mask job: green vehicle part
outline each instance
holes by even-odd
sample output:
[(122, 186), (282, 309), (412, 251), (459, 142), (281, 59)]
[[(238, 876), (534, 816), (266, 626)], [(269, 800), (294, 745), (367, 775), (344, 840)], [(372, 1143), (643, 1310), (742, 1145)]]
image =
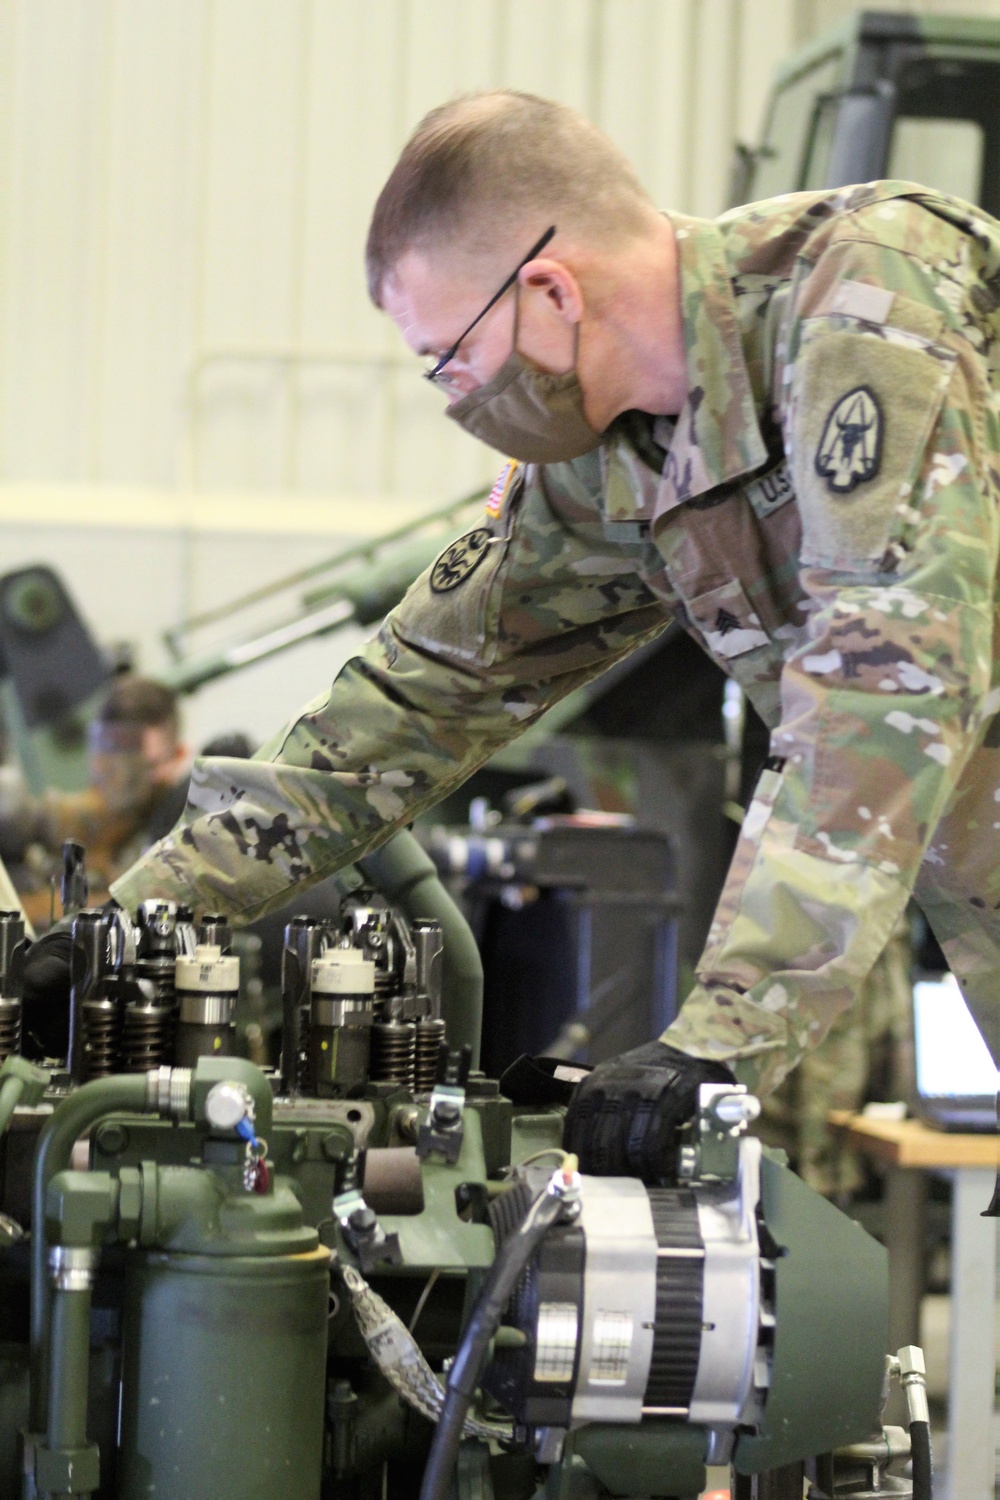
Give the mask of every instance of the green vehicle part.
[(759, 146), (737, 148), (730, 197), (732, 205), (795, 191), (830, 188), (886, 177), (914, 180), (978, 203), (996, 216), (1000, 211), (1000, 22), (992, 19), (862, 11), (801, 49), (780, 67), (770, 96)]

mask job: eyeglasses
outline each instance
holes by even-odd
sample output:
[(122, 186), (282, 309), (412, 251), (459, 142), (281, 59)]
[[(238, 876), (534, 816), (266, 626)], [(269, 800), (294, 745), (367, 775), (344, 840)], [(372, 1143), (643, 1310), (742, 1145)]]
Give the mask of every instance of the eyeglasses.
[(482, 309), (453, 344), (434, 364), (431, 368), (424, 372), (425, 378), (433, 382), (438, 380), (445, 366), (453, 360), (463, 341), (500, 299), (516, 282), (522, 269), (544, 249), (556, 234), (556, 225), (551, 225), (518, 264)]

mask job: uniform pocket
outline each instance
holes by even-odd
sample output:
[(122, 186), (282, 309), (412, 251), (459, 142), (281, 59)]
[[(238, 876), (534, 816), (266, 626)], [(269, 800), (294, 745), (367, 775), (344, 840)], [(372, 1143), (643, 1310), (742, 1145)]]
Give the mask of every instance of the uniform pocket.
[(909, 501), (958, 356), (949, 348), (887, 325), (877, 330), (843, 327), (847, 319), (818, 317), (805, 320), (793, 375), (790, 438), (793, 481), (802, 519), (802, 563), (840, 570), (867, 571), (881, 562), (891, 544), (903, 534)]
[(770, 644), (770, 639), (739, 582), (735, 580), (685, 602), (690, 617), (704, 637), (707, 647), (716, 658), (730, 659)]

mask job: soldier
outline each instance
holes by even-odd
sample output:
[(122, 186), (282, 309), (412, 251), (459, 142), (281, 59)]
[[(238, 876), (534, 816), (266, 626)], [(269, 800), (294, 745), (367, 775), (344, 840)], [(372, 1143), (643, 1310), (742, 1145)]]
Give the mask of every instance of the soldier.
[(113, 878), (125, 872), (151, 843), (174, 825), (183, 810), (190, 754), (182, 739), (176, 692), (159, 682), (130, 673), (114, 678), (89, 728), (89, 786), (75, 793), (50, 788), (38, 797), (30, 793), (17, 765), (0, 767), (0, 854), (11, 864), (29, 916), (39, 926), (48, 925), (51, 897), (50, 884), (61, 867), (60, 853), (64, 840), (73, 839), (86, 845), (91, 898), (102, 901)]
[(429, 807), (554, 702), (663, 630), (675, 616), (741, 685), (772, 730), (771, 752), (747, 815), (693, 991), (663, 1039), (598, 1068), (577, 1093), (567, 1135), (590, 1169), (660, 1175), (673, 1126), (691, 1110), (699, 1082), (735, 1074), (757, 1090), (771, 1091), (852, 1000), (915, 889), (997, 1057), (1000, 1029), (991, 993), (999, 976), (1000, 690), (994, 648), (1000, 446), (996, 381), (1000, 326), (1000, 226), (973, 206), (898, 181), (792, 196), (733, 210), (713, 223), (657, 210), (614, 145), (567, 107), (506, 90), (458, 100), (431, 112), (410, 139), (377, 201), (366, 248), (369, 289), (447, 398), (450, 419), (510, 456), (478, 526), (447, 548), (338, 679), (252, 761), (197, 764), (185, 820), (112, 888), (124, 906), (157, 894), (249, 919), (367, 851)]

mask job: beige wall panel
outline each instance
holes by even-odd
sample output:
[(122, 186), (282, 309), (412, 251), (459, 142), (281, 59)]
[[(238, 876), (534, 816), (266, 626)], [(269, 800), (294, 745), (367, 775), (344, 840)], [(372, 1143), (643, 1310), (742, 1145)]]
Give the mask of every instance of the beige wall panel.
[(644, 185), (659, 205), (684, 209), (689, 205), (692, 174), (689, 141), (695, 79), (692, 64), (697, 0), (670, 0), (664, 4), (649, 4), (647, 0), (612, 0), (602, 6), (600, 49), (601, 74), (597, 123), (612, 136), (634, 164)]
[[(202, 150), (205, 179), (204, 267), (199, 325), (205, 347), (287, 345), (292, 339), (293, 287), (298, 276), (293, 229), (304, 167), (302, 116), (306, 80), (307, 0), (216, 0), (212, 10), (210, 98)], [(196, 460), (194, 482), (269, 488), (281, 487), (286, 388), (280, 370), (236, 360), (212, 366), (201, 379), (193, 419)]]
[(182, 374), (200, 335), (196, 324), (202, 233), (202, 174), (209, 13), (201, 0), (174, 0), (169, 12), (159, 0), (128, 0), (114, 9), (106, 120), (107, 179), (103, 266), (97, 290), (97, 337), (89, 372), (96, 391), (89, 472), (101, 479), (169, 485), (178, 481), (183, 418)]
[[(796, 0), (740, 0), (739, 27), (735, 60), (737, 100), (735, 134), (740, 141), (751, 144), (756, 142), (760, 133), (766, 100), (777, 63), (792, 50), (795, 44)], [(697, 151), (697, 142), (692, 142), (692, 150)]]
[(89, 431), (95, 418), (93, 370), (99, 285), (102, 277), (107, 147), (104, 116), (111, 8), (83, 0), (21, 0), (14, 10), (11, 73), (11, 162), (3, 194), (8, 200), (6, 347), (3, 360), (6, 473), (12, 477), (86, 478), (90, 454)]
[(10, 320), (13, 309), (10, 291), (10, 258), (12, 225), (10, 184), (13, 176), (15, 110), (13, 106), (16, 69), (16, 12), (11, 0), (0, 2), (0, 480), (7, 470), (7, 434), (4, 411), (9, 356), (2, 353), (10, 349)]

